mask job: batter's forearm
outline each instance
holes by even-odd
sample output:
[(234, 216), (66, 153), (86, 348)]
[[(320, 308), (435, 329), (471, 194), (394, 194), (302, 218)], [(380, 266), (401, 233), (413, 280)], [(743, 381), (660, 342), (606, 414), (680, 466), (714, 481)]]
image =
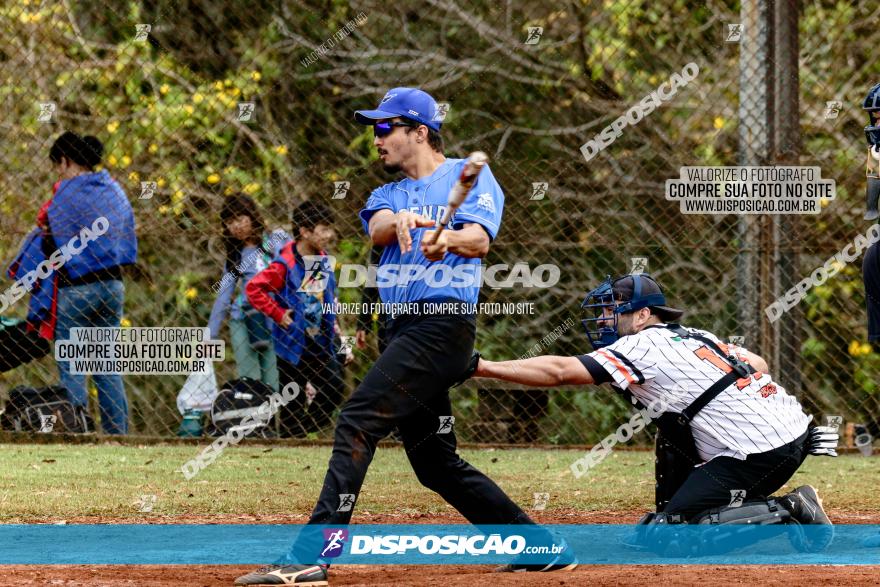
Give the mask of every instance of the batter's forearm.
[(388, 246), (397, 242), (395, 214), (389, 210), (380, 210), (373, 215), (369, 223), (369, 230), (371, 239), (374, 245), (383, 246)]
[(490, 241), (488, 234), (479, 224), (469, 224), (459, 230), (449, 230), (447, 234), (448, 251), (454, 253), (459, 256), (469, 258), (484, 258), (489, 251)]

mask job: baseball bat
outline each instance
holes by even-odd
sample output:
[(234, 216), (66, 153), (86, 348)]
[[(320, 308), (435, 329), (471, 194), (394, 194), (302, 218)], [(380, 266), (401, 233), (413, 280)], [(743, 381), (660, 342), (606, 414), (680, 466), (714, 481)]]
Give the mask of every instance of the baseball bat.
[(480, 172), (488, 161), (487, 155), (479, 150), (470, 154), (464, 166), (458, 179), (450, 191), (448, 198), (447, 207), (441, 219), (437, 221), (434, 232), (426, 242), (430, 245), (435, 244), (439, 236), (448, 224), (453, 214), (463, 202), (475, 183)]

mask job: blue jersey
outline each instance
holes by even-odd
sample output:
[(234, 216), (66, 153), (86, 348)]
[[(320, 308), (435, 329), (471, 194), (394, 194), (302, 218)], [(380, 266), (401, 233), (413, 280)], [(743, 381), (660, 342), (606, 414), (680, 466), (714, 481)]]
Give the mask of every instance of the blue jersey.
[[(481, 260), (477, 258), (465, 258), (450, 252), (440, 261), (432, 262), (425, 258), (420, 249), (421, 238), (429, 228), (420, 228), (413, 231), (413, 246), (410, 252), (402, 255), (397, 242), (385, 247), (380, 259), (377, 277), (381, 300), (386, 303), (405, 303), (434, 298), (451, 298), (476, 305), (481, 281)], [(395, 212), (406, 209), (438, 221), (444, 214), (450, 190), (458, 179), (465, 159), (447, 159), (431, 175), (415, 180), (408, 178), (382, 186), (373, 191), (360, 215), (365, 230), (369, 234), (368, 222), (375, 212), (385, 209)], [(504, 194), (487, 165), (481, 172), (476, 183), (451, 220), (448, 228), (457, 229), (468, 223), (476, 223), (482, 226), (493, 241), (499, 229), (503, 211)]]

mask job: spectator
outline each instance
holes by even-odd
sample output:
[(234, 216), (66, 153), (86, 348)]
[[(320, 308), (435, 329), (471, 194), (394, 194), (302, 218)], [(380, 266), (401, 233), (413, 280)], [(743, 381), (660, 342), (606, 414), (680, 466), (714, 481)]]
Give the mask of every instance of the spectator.
[[(103, 146), (97, 138), (90, 136), (83, 137), (69, 131), (59, 136), (51, 147), (49, 155), (60, 180), (53, 198), (41, 213), (38, 222), (43, 228), (43, 252), (47, 258), (64, 246), (66, 262), (58, 268), (57, 321), (55, 327), (55, 340), (70, 339), (70, 329), (77, 327), (119, 327), (123, 311), (124, 291), (122, 268), (137, 261), (137, 241), (132, 208), (121, 186), (104, 170), (96, 172), (94, 168), (102, 162)], [(128, 430), (128, 403), (121, 374), (93, 375), (97, 389), (102, 427), (106, 434), (126, 434)], [(88, 398), (85, 375), (71, 374), (71, 362), (59, 360), (60, 383), (67, 391), (74, 406), (87, 408)], [(96, 236), (86, 244), (81, 236), (86, 229), (92, 230)]]
[(239, 377), (247, 377), (261, 381), (276, 391), (279, 390), (276, 354), (272, 346), (271, 323), (267, 317), (253, 308), (244, 293), (246, 286), (255, 275), (266, 269), (273, 258), (290, 238), (283, 230), (276, 230), (270, 234), (265, 229), (262, 217), (254, 200), (246, 195), (234, 195), (226, 199), (220, 214), (223, 230), (223, 240), (226, 256), (223, 274), (215, 289), (219, 291), (210, 315), (209, 328), (212, 339), (218, 339), (223, 321), (229, 316), (228, 322), (231, 342)]
[[(275, 323), (272, 330), (281, 387), (293, 381), (303, 390), (294, 401), (281, 409), (281, 434), (299, 437), (317, 431), (331, 422), (331, 416), (343, 397), (343, 383), (334, 347), (335, 314), (331, 311), (325, 311), (321, 304), (332, 304), (335, 300), (335, 280), (326, 249), (335, 235), (332, 216), (328, 208), (321, 203), (305, 202), (293, 210), (292, 221), (295, 240), (285, 245), (266, 269), (251, 279), (246, 288), (246, 294), (253, 307), (270, 317)], [(318, 393), (306, 411), (306, 383), (311, 383)]]

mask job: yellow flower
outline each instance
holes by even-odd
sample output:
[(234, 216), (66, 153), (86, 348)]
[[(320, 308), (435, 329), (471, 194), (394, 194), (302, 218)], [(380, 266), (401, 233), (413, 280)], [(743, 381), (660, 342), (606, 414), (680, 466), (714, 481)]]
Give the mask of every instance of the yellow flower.
[(188, 114), (192, 114), (194, 113), (194, 109), (192, 105), (186, 104), (183, 108), (186, 113)]
[(286, 145), (279, 145), (275, 147), (274, 146), (274, 151), (278, 154), (284, 156), (288, 154), (288, 149)]
[(158, 209), (158, 212), (161, 214), (165, 214), (167, 213), (169, 209), (168, 206), (164, 205), (160, 205)]
[(213, 88), (218, 91), (222, 91), (224, 88), (223, 82), (219, 81), (217, 81), (213, 84)]
[(719, 130), (724, 127), (725, 122), (723, 118), (721, 117), (715, 117), (713, 125), (716, 130)]
[(211, 173), (213, 174), (208, 175), (206, 179), (207, 183), (211, 184), (215, 184), (220, 182), (221, 179), (219, 175), (215, 173)]
[(223, 83), (224, 86), (227, 87), (231, 87), (232, 85), (232, 81), (228, 79), (225, 79)]
[(159, 89), (160, 93), (160, 94), (164, 95), (168, 94), (170, 90), (170, 86), (167, 84), (162, 84)]
[(138, 182), (140, 179), (139, 174), (136, 172), (131, 172), (128, 177), (129, 181), (134, 182)]
[(254, 81), (260, 81), (261, 77), (261, 73), (258, 71), (253, 71), (251, 75), (251, 79)]
[(179, 204), (175, 204), (172, 209), (174, 213), (174, 214), (178, 216), (182, 214), (183, 210), (183, 204), (181, 203)]
[(200, 93), (195, 93), (192, 98), (192, 100), (195, 104), (199, 104), (204, 100), (204, 96)]
[(820, 198), (820, 204), (821, 208), (825, 208), (826, 207), (830, 204), (830, 200), (827, 198)]
[(117, 131), (120, 125), (121, 124), (117, 121), (112, 121), (106, 125), (106, 130), (107, 128), (108, 133), (113, 134)]
[(116, 156), (111, 154), (107, 159), (107, 162), (108, 166), (114, 166), (117, 164), (117, 160)]
[(178, 189), (174, 192), (172, 196), (172, 200), (175, 204), (181, 202), (184, 198), (185, 195), (183, 191)]
[(860, 343), (854, 340), (849, 344), (848, 351), (851, 356), (855, 357), (859, 356), (860, 352)]
[(257, 192), (260, 188), (260, 184), (255, 182), (251, 182), (243, 187), (243, 191), (248, 195), (252, 195)]
[(197, 297), (198, 293), (196, 289), (197, 288), (191, 287), (186, 290), (185, 295), (186, 298), (191, 300)]
[(121, 327), (126, 328), (132, 327), (131, 326), (131, 321), (127, 318), (123, 317), (120, 322)]
[(132, 161), (130, 157), (127, 155), (125, 155), (121, 158), (120, 163), (123, 168), (124, 168), (130, 165)]
[(227, 196), (234, 194), (234, 190), (231, 186), (224, 189), (224, 195), (228, 195)]
[(154, 143), (151, 143), (148, 148), (148, 152), (152, 154), (155, 154), (158, 150), (158, 145)]
[(157, 179), (157, 187), (163, 188), (166, 184), (166, 180), (162, 177), (161, 177)]
[(224, 175), (229, 175), (235, 172), (236, 169), (235, 166), (227, 166), (222, 171)]

